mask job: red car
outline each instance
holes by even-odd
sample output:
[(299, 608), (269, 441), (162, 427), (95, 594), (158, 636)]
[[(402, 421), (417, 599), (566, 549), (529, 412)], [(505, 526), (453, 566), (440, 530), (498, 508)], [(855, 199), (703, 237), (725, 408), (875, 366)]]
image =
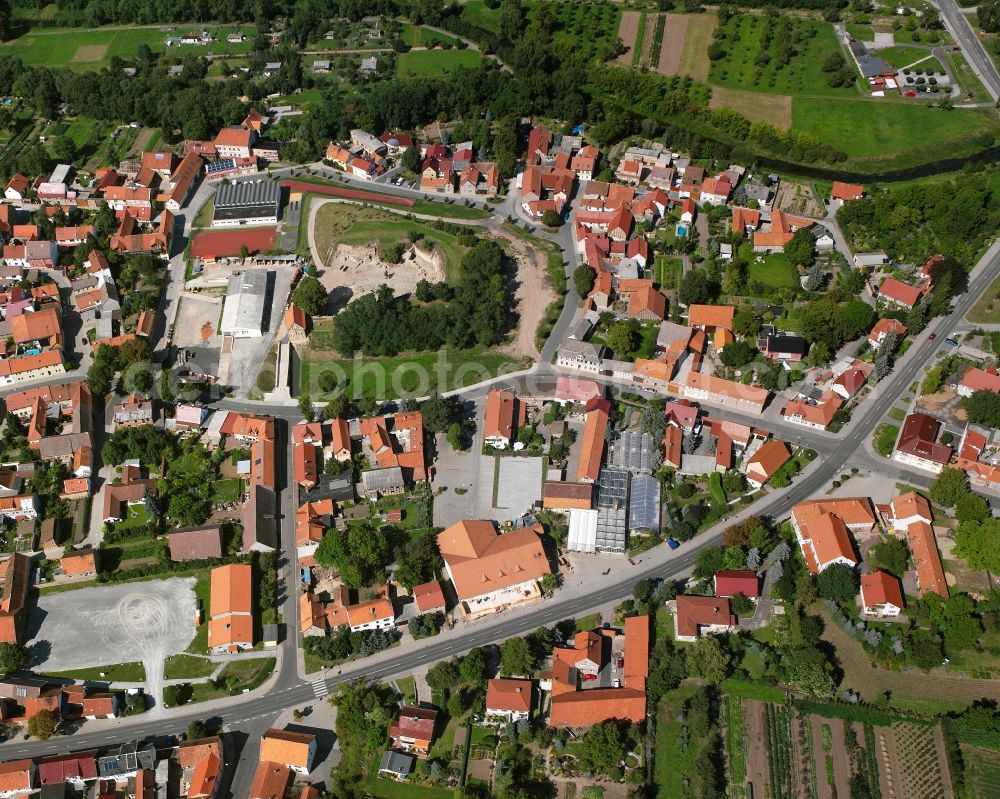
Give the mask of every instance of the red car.
[(596, 680), (598, 679), (598, 675), (592, 674), (584, 674), (583, 676), (583, 680), (586, 681), (591, 681)]
[(929, 341), (933, 341), (936, 337), (936, 333), (931, 333), (928, 338)]

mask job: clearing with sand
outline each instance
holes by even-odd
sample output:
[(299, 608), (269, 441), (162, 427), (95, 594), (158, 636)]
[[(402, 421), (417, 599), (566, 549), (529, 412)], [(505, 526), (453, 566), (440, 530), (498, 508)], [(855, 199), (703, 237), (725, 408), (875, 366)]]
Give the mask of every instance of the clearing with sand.
[(404, 252), (401, 264), (384, 263), (378, 256), (376, 243), (358, 246), (335, 243), (330, 252), (323, 254), (319, 279), (326, 289), (334, 296), (345, 287), (351, 291), (351, 298), (356, 299), (374, 291), (382, 284), (389, 284), (396, 296), (412, 293), (420, 280), (426, 280), (433, 284), (445, 280), (446, 272), (441, 254), (437, 252), (426, 252), (414, 245)]
[(792, 126), (792, 98), (788, 95), (765, 94), (713, 85), (710, 107), (715, 108), (727, 107), (741, 114), (752, 121), (764, 121), (786, 129)]
[(688, 76), (702, 82), (707, 82), (710, 64), (707, 54), (717, 20), (715, 14), (667, 14), (665, 27), (657, 70), (660, 74), (671, 76)]
[(78, 46), (75, 52), (73, 62), (86, 63), (100, 62), (104, 60), (108, 50), (108, 44), (94, 44), (92, 45), (82, 45)]
[(627, 66), (631, 65), (632, 61), (633, 50), (636, 46), (636, 40), (641, 16), (641, 12), (637, 11), (623, 11), (621, 15), (618, 37), (623, 43), (627, 49), (617, 59), (620, 64)]

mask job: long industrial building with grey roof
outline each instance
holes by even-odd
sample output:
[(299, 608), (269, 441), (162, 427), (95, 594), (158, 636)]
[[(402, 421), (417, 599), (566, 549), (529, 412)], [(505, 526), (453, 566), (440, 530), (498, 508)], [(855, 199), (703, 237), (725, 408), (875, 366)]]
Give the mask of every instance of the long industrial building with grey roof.
[(265, 316), (267, 312), (269, 273), (261, 269), (250, 269), (229, 278), (221, 324), (221, 334), (238, 338), (261, 337), (266, 329)]
[(231, 226), (276, 224), (279, 216), (281, 193), (280, 184), (269, 178), (255, 178), (222, 183), (216, 193), (212, 225), (216, 227)]

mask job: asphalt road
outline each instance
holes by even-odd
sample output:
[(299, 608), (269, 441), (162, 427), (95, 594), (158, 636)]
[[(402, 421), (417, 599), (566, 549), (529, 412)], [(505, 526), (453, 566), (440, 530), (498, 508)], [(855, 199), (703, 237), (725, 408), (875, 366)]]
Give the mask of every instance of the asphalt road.
[(955, 0), (937, 0), (936, 4), (940, 10), (943, 22), (957, 44), (961, 47), (967, 61), (994, 100), (1000, 99), (1000, 74), (967, 17), (960, 10)]

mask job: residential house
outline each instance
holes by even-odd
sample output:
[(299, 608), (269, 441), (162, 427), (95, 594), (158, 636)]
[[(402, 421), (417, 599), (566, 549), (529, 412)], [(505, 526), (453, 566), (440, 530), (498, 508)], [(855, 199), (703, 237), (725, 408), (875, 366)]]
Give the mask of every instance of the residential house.
[(133, 427), (151, 425), (154, 419), (153, 404), (150, 399), (142, 399), (133, 393), (114, 406), (113, 419), (115, 427)]
[(586, 414), (584, 427), (576, 476), (578, 482), (595, 483), (600, 475), (600, 469), (603, 458), (606, 437), (610, 416), (610, 403), (602, 399), (597, 399), (589, 402), (585, 408)]
[(4, 193), (5, 199), (13, 201), (20, 201), (25, 199), (30, 186), (28, 178), (20, 173), (15, 173), (9, 180), (5, 188)]
[(253, 629), (254, 623), (252, 589), (252, 567), (248, 564), (229, 564), (213, 568), (210, 577), (210, 616), (208, 632), (208, 646), (216, 654), (234, 653), (253, 646)]
[(735, 628), (736, 618), (731, 612), (728, 598), (718, 597), (679, 595), (674, 602), (674, 638), (679, 641), (694, 641), (702, 635), (724, 633)]
[(898, 616), (904, 607), (904, 603), (901, 582), (897, 577), (883, 570), (878, 570), (861, 576), (861, 603), (864, 614), (881, 618), (893, 618)]
[(891, 277), (884, 280), (878, 289), (878, 297), (896, 306), (908, 309), (915, 307), (920, 301), (928, 289), (928, 284), (918, 288)]
[(691, 371), (681, 386), (681, 390), (684, 396), (690, 399), (718, 405), (735, 410), (756, 415), (762, 414), (770, 393), (765, 389), (746, 385), (714, 376)]
[(395, 749), (420, 756), (427, 756), (433, 743), (438, 715), (438, 710), (431, 708), (408, 706), (403, 706), (400, 711), (400, 715), (390, 727), (389, 736), (392, 740)]
[(935, 442), (940, 424), (935, 418), (920, 412), (915, 412), (908, 415), (905, 419), (893, 453), (893, 460), (939, 474), (950, 461), (953, 453), (951, 446)]
[(311, 734), (280, 729), (270, 728), (262, 735), (259, 756), (260, 760), (277, 763), (287, 767), (298, 774), (308, 774), (312, 769), (315, 760), (317, 748), (316, 737)]
[(957, 389), (958, 396), (970, 398), (975, 391), (985, 391), (1000, 394), (1000, 373), (993, 365), (984, 369), (977, 367), (968, 367), (958, 384)]
[(843, 404), (842, 398), (833, 391), (828, 391), (823, 393), (818, 401), (806, 398), (789, 400), (782, 410), (781, 415), (786, 421), (819, 430), (825, 430), (832, 422), (836, 413)]
[(87, 580), (95, 578), (98, 570), (97, 559), (97, 550), (89, 549), (79, 550), (64, 554), (60, 560), (59, 567), (64, 577), (71, 579)]
[(187, 740), (180, 743), (175, 751), (175, 759), (181, 770), (180, 779), (181, 796), (187, 799), (213, 799), (217, 794), (223, 767), (221, 742), (218, 737), (196, 740)]
[(816, 574), (835, 563), (840, 563), (853, 567), (859, 563), (851, 537), (869, 533), (874, 529), (876, 519), (869, 498), (854, 497), (828, 500), (808, 500), (793, 507), (791, 519), (798, 543), (810, 572)]
[(248, 799), (283, 799), (292, 779), (292, 770), (283, 764), (265, 760), (260, 760), (255, 771), (251, 784)]
[(574, 340), (568, 340), (561, 345), (557, 353), (556, 365), (562, 367), (596, 374), (600, 373), (602, 348), (592, 343)]
[(763, 352), (768, 359), (795, 362), (801, 361), (807, 352), (808, 343), (804, 338), (793, 335), (767, 335)]
[(34, 763), (29, 759), (7, 761), (0, 764), (0, 798), (7, 799), (14, 797), (26, 797), (34, 792), (36, 788), (36, 769)]
[(378, 775), (399, 781), (403, 781), (412, 773), (415, 761), (413, 756), (391, 750), (387, 750), (382, 753), (379, 764)]
[(463, 520), (450, 526), (437, 536), (437, 543), (445, 563), (445, 570), (454, 587), (462, 612), (472, 615), (489, 612), (540, 597), (539, 579), (552, 572), (538, 530), (531, 526), (499, 536), (490, 521), (481, 520)]
[(897, 343), (901, 343), (902, 339), (907, 334), (907, 328), (903, 323), (895, 319), (887, 317), (883, 317), (877, 321), (869, 334), (869, 341), (871, 348), (877, 351), (885, 340), (887, 336), (891, 334), (895, 335), (897, 339)]
[(783, 441), (771, 439), (762, 444), (753, 455), (745, 460), (745, 474), (747, 481), (753, 489), (760, 489), (792, 456), (787, 444)]
[(784, 251), (784, 246), (791, 241), (796, 230), (810, 227), (814, 224), (812, 220), (806, 218), (789, 215), (775, 209), (771, 215), (769, 230), (758, 230), (753, 233), (753, 244), (754, 252), (761, 253), (775, 253)]
[(25, 626), (29, 611), (28, 603), (31, 586), (32, 561), (24, 553), (15, 553), (0, 561), (0, 637), (0, 641), (8, 643), (23, 643), (25, 638)]
[(696, 327), (710, 333), (720, 328), (732, 332), (735, 310), (735, 306), (705, 305), (693, 304), (688, 307), (688, 326)]
[(248, 158), (252, 153), (252, 146), (257, 133), (253, 130), (239, 126), (222, 128), (215, 138), (214, 143), (218, 157), (222, 159), (231, 158)]
[(219, 558), (223, 556), (223, 544), (222, 527), (218, 525), (205, 525), (180, 528), (168, 532), (167, 538), (170, 560), (175, 562)]
[(517, 427), (520, 422), (524, 408), (512, 392), (496, 387), (488, 393), (485, 406), (483, 434), (485, 444), (496, 449), (506, 449), (514, 443)]
[(755, 600), (759, 598), (761, 591), (761, 580), (757, 573), (751, 570), (723, 570), (715, 573), (713, 580), (714, 588), (713, 594), (717, 597), (731, 598), (738, 593), (750, 599)]
[(429, 582), (415, 585), (412, 590), (412, 595), (417, 611), (421, 614), (441, 612), (446, 612), (446, 602), (440, 582), (434, 580)]
[(863, 186), (856, 184), (845, 183), (840, 181), (833, 181), (831, 192), (831, 199), (844, 202), (861, 199), (864, 193)]
[(118, 694), (108, 693), (89, 694), (83, 698), (82, 713), (83, 717), (89, 720), (117, 718), (120, 711), (120, 698)]
[(525, 721), (529, 719), (533, 703), (534, 684), (532, 680), (522, 679), (496, 678), (488, 680), (485, 708), (485, 715), (487, 719), (505, 722)]

